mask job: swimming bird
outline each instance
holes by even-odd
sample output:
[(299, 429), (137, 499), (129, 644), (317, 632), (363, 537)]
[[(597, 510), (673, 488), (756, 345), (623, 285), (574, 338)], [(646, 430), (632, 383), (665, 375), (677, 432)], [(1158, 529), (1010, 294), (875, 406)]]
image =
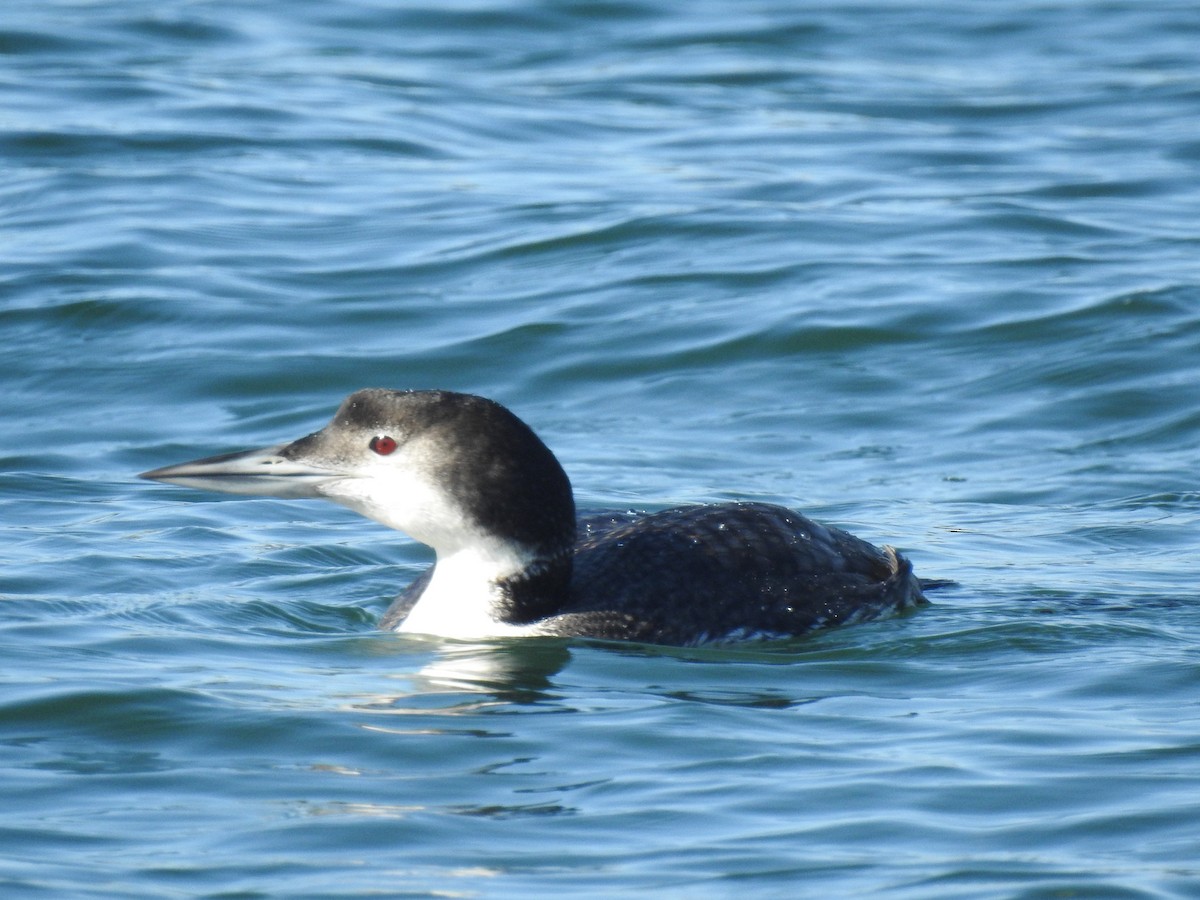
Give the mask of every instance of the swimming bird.
[(498, 402), (456, 392), (363, 389), (348, 396), (327, 426), (294, 442), (202, 459), (145, 472), (140, 477), (196, 488), (246, 495), (330, 499), (433, 548), (436, 562), (396, 598), (380, 620), (383, 629), (469, 639), (517, 635), (558, 635), (686, 646), (799, 636), (815, 629), (873, 619), (927, 603), (909, 562), (889, 546), (879, 548), (838, 528), (822, 525), (784, 507), (754, 501), (685, 506), (658, 512), (602, 514), (577, 519), (571, 484), (555, 456), (527, 424)]

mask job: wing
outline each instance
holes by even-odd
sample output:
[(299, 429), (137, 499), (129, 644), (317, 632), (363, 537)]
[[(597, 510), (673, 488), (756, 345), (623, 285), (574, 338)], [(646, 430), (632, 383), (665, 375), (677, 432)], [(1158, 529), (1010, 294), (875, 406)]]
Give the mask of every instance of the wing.
[(590, 530), (581, 530), (570, 601), (563, 614), (554, 620), (555, 632), (676, 644), (797, 635), (819, 628), (869, 619), (925, 602), (909, 563), (889, 548), (878, 548), (839, 529), (823, 526), (785, 508), (765, 504), (747, 503), (678, 508), (630, 520), (625, 513), (599, 519)]

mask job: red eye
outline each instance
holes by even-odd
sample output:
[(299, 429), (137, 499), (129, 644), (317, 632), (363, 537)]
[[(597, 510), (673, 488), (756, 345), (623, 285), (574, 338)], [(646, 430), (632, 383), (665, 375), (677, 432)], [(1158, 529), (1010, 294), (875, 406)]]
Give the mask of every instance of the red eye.
[(397, 447), (397, 443), (395, 439), (389, 436), (374, 436), (369, 443), (369, 448), (378, 455), (385, 456), (390, 454), (395, 451)]

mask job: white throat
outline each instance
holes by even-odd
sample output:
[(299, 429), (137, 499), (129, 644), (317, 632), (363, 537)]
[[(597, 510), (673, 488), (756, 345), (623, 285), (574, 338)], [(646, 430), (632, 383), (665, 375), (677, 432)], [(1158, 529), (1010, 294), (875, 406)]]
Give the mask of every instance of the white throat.
[(463, 639), (473, 639), (534, 633), (537, 628), (537, 624), (515, 625), (500, 621), (497, 617), (497, 608), (502, 599), (498, 581), (521, 573), (532, 560), (528, 555), (514, 552), (508, 547), (484, 544), (472, 545), (445, 556), (439, 554), (431, 580), (403, 622), (395, 629), (400, 632), (424, 634)]

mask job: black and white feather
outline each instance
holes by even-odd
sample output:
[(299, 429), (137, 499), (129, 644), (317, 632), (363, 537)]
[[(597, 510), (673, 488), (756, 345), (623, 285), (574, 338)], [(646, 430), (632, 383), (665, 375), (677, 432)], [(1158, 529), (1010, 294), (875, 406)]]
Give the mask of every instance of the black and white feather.
[(890, 547), (878, 548), (842, 530), (820, 524), (783, 507), (755, 502), (689, 506), (641, 515), (624, 513), (577, 518), (570, 483), (554, 455), (526, 424), (494, 400), (452, 392), (367, 389), (349, 396), (326, 428), (291, 443), (170, 466), (143, 474), (145, 478), (233, 493), (327, 499), (353, 509), (434, 548), (436, 563), (396, 598), (381, 620), (381, 628), (463, 638), (537, 634), (685, 645), (793, 637), (817, 629), (891, 615), (926, 602), (909, 562)]

